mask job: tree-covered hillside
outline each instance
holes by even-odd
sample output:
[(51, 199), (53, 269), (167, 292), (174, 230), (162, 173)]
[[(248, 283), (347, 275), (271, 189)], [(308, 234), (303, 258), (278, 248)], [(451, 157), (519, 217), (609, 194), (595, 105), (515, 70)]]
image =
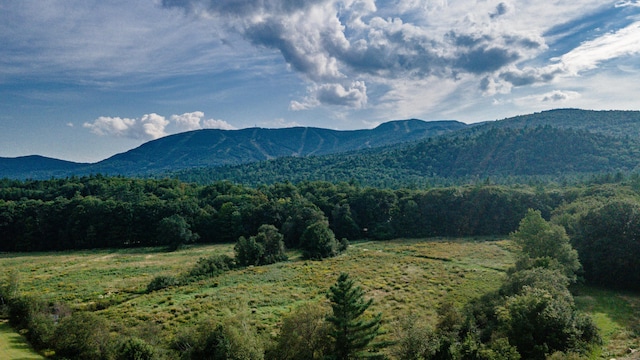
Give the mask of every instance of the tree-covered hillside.
[(24, 179), (43, 179), (76, 175), (102, 174), (136, 176), (146, 176), (172, 170), (241, 164), (289, 156), (302, 157), (347, 152), (413, 141), (441, 135), (468, 127), (464, 123), (453, 121), (433, 121), (429, 122), (413, 119), (393, 121), (383, 124), (373, 129), (345, 131), (307, 127), (301, 127), (274, 129), (252, 128), (237, 130), (206, 129), (176, 134), (148, 142), (134, 149), (114, 156), (94, 164), (78, 164), (52, 159), (48, 162), (40, 161), (41, 167), (29, 158), (0, 158), (0, 177)]
[(541, 177), (557, 179), (611, 172), (627, 172), (635, 170), (640, 162), (640, 148), (637, 141), (631, 138), (618, 138), (569, 128), (564, 129), (547, 126), (520, 128), (492, 128), (485, 131), (457, 136), (444, 136), (402, 146), (394, 146), (344, 154), (303, 158), (285, 158), (236, 166), (187, 170), (171, 174), (183, 180), (204, 183), (220, 180), (229, 180), (239, 183), (256, 185), (285, 181), (297, 182), (302, 180), (345, 181), (354, 180), (364, 185), (382, 187), (425, 186), (431, 184), (452, 184), (489, 178), (499, 182), (509, 179), (524, 180)]

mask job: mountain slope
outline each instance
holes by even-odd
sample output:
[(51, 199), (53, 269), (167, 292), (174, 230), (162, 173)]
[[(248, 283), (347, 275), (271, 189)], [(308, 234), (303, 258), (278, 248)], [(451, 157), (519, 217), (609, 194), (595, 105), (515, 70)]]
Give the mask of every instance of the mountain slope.
[(213, 169), (196, 169), (183, 171), (172, 174), (183, 180), (203, 183), (219, 180), (229, 180), (240, 183), (254, 185), (285, 181), (322, 180), (335, 182), (355, 180), (364, 185), (383, 187), (395, 187), (425, 184), (432, 182), (459, 182), (468, 179), (502, 178), (511, 177), (521, 178), (536, 177), (568, 177), (596, 173), (637, 170), (640, 165), (640, 146), (637, 139), (619, 138), (590, 132), (583, 130), (556, 128), (549, 126), (521, 128), (491, 128), (477, 134), (439, 137), (415, 143), (341, 154), (303, 158), (284, 158), (270, 161), (234, 166), (226, 166)]
[(454, 121), (443, 121), (427, 122), (419, 120), (405, 120), (386, 123), (370, 130), (339, 131), (319, 128), (301, 127), (274, 129), (251, 128), (239, 130), (200, 130), (168, 136), (145, 144), (128, 152), (116, 155), (90, 167), (93, 172), (128, 174), (150, 173), (187, 168), (238, 164), (273, 159), (286, 156), (297, 156), (322, 155), (357, 150), (422, 139), (465, 128), (466, 124)]
[(64, 176), (69, 173), (79, 170), (90, 164), (72, 162), (45, 157), (36, 155), (12, 158), (6, 158), (0, 157), (0, 177), (15, 178), (47, 178), (51, 177)]
[(530, 114), (517, 116), (501, 120), (484, 122), (482, 126), (470, 127), (465, 131), (475, 133), (492, 128), (519, 128), (543, 126), (551, 126), (556, 128), (585, 130), (591, 132), (616, 137), (628, 137), (640, 139), (640, 111), (623, 111), (619, 110), (599, 111), (575, 109), (556, 109)]
[(145, 143), (137, 148), (111, 157), (95, 164), (78, 164), (35, 156), (31, 157), (0, 159), (0, 177), (17, 178), (43, 178), (101, 173), (115, 175), (140, 176), (197, 167), (211, 167), (260, 161), (287, 156), (303, 156), (330, 154), (357, 150), (413, 141), (440, 135), (465, 128), (469, 125), (455, 121), (425, 121), (412, 119), (387, 122), (373, 129), (344, 131), (307, 127), (273, 129), (253, 128), (237, 130), (200, 130), (176, 134)]

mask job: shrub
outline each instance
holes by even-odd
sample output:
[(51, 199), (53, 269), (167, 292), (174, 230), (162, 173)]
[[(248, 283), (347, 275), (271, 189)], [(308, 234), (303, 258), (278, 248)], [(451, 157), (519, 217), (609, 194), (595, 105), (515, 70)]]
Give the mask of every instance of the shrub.
[(152, 360), (156, 358), (155, 352), (153, 347), (140, 338), (133, 337), (128, 339), (121, 343), (117, 351), (116, 360)]
[(108, 326), (105, 320), (92, 313), (84, 312), (80, 312), (72, 315), (61, 320), (55, 330), (53, 337), (53, 346), (57, 357), (65, 357), (71, 359), (88, 360), (111, 359), (113, 351), (112, 344)]
[(215, 255), (205, 258), (200, 258), (194, 266), (188, 273), (186, 277), (193, 278), (200, 278), (213, 277), (230, 270), (235, 267), (234, 259), (226, 255)]
[(257, 242), (254, 236), (249, 237), (248, 239), (241, 235), (234, 247), (236, 260), (239, 265), (244, 266), (256, 265), (260, 265), (260, 260), (264, 255), (264, 247), (262, 243)]
[(147, 291), (148, 293), (159, 290), (178, 285), (179, 281), (175, 277), (166, 275), (159, 275), (154, 278), (147, 286)]
[(264, 358), (264, 347), (262, 339), (258, 336), (257, 331), (248, 323), (246, 319), (240, 316), (236, 316), (221, 323), (216, 324), (209, 320), (205, 321), (195, 328), (188, 329), (177, 335), (172, 347), (180, 352), (182, 359), (245, 360), (260, 360)]
[(325, 221), (319, 221), (306, 228), (301, 238), (301, 245), (303, 257), (307, 259), (313, 259), (318, 260), (337, 255), (339, 247), (333, 232)]
[(276, 227), (272, 225), (262, 225), (258, 230), (258, 234), (247, 239), (244, 237), (240, 237), (234, 248), (236, 255), (236, 260), (239, 265), (243, 266), (256, 265), (265, 265), (287, 260), (283, 238), (283, 235), (279, 233)]
[(323, 359), (330, 349), (331, 341), (329, 337), (329, 325), (326, 321), (327, 310), (318, 303), (306, 304), (296, 309), (284, 318), (274, 347), (267, 352), (267, 358), (276, 360), (306, 360)]

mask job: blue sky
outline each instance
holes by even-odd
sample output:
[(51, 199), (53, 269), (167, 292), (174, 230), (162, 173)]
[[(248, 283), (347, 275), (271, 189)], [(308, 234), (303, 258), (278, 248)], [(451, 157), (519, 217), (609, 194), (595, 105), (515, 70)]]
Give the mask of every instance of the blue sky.
[(412, 118), (428, 120), (453, 119), (470, 123), (559, 108), (640, 110), (640, 0), (609, 1), (591, 0), (540, 2), (510, 0), (388, 0), (3, 0), (0, 6), (0, 157), (12, 157), (36, 154), (73, 161), (94, 162), (135, 147), (147, 141), (178, 132), (206, 128), (234, 129), (252, 127), (314, 126), (335, 129), (367, 129), (389, 120)]

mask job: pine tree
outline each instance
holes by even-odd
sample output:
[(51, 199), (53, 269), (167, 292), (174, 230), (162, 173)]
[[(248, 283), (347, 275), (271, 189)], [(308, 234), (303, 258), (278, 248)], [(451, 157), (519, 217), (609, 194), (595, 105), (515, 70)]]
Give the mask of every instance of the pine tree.
[(354, 281), (349, 279), (349, 275), (345, 273), (341, 273), (336, 283), (331, 287), (327, 296), (331, 302), (333, 313), (327, 317), (327, 321), (333, 326), (330, 335), (334, 341), (333, 353), (330, 358), (338, 360), (345, 360), (363, 357), (362, 351), (366, 349), (372, 340), (378, 335), (381, 321), (381, 313), (368, 320), (362, 319), (362, 316), (372, 303), (372, 299), (365, 301), (363, 290), (358, 286), (354, 286)]

